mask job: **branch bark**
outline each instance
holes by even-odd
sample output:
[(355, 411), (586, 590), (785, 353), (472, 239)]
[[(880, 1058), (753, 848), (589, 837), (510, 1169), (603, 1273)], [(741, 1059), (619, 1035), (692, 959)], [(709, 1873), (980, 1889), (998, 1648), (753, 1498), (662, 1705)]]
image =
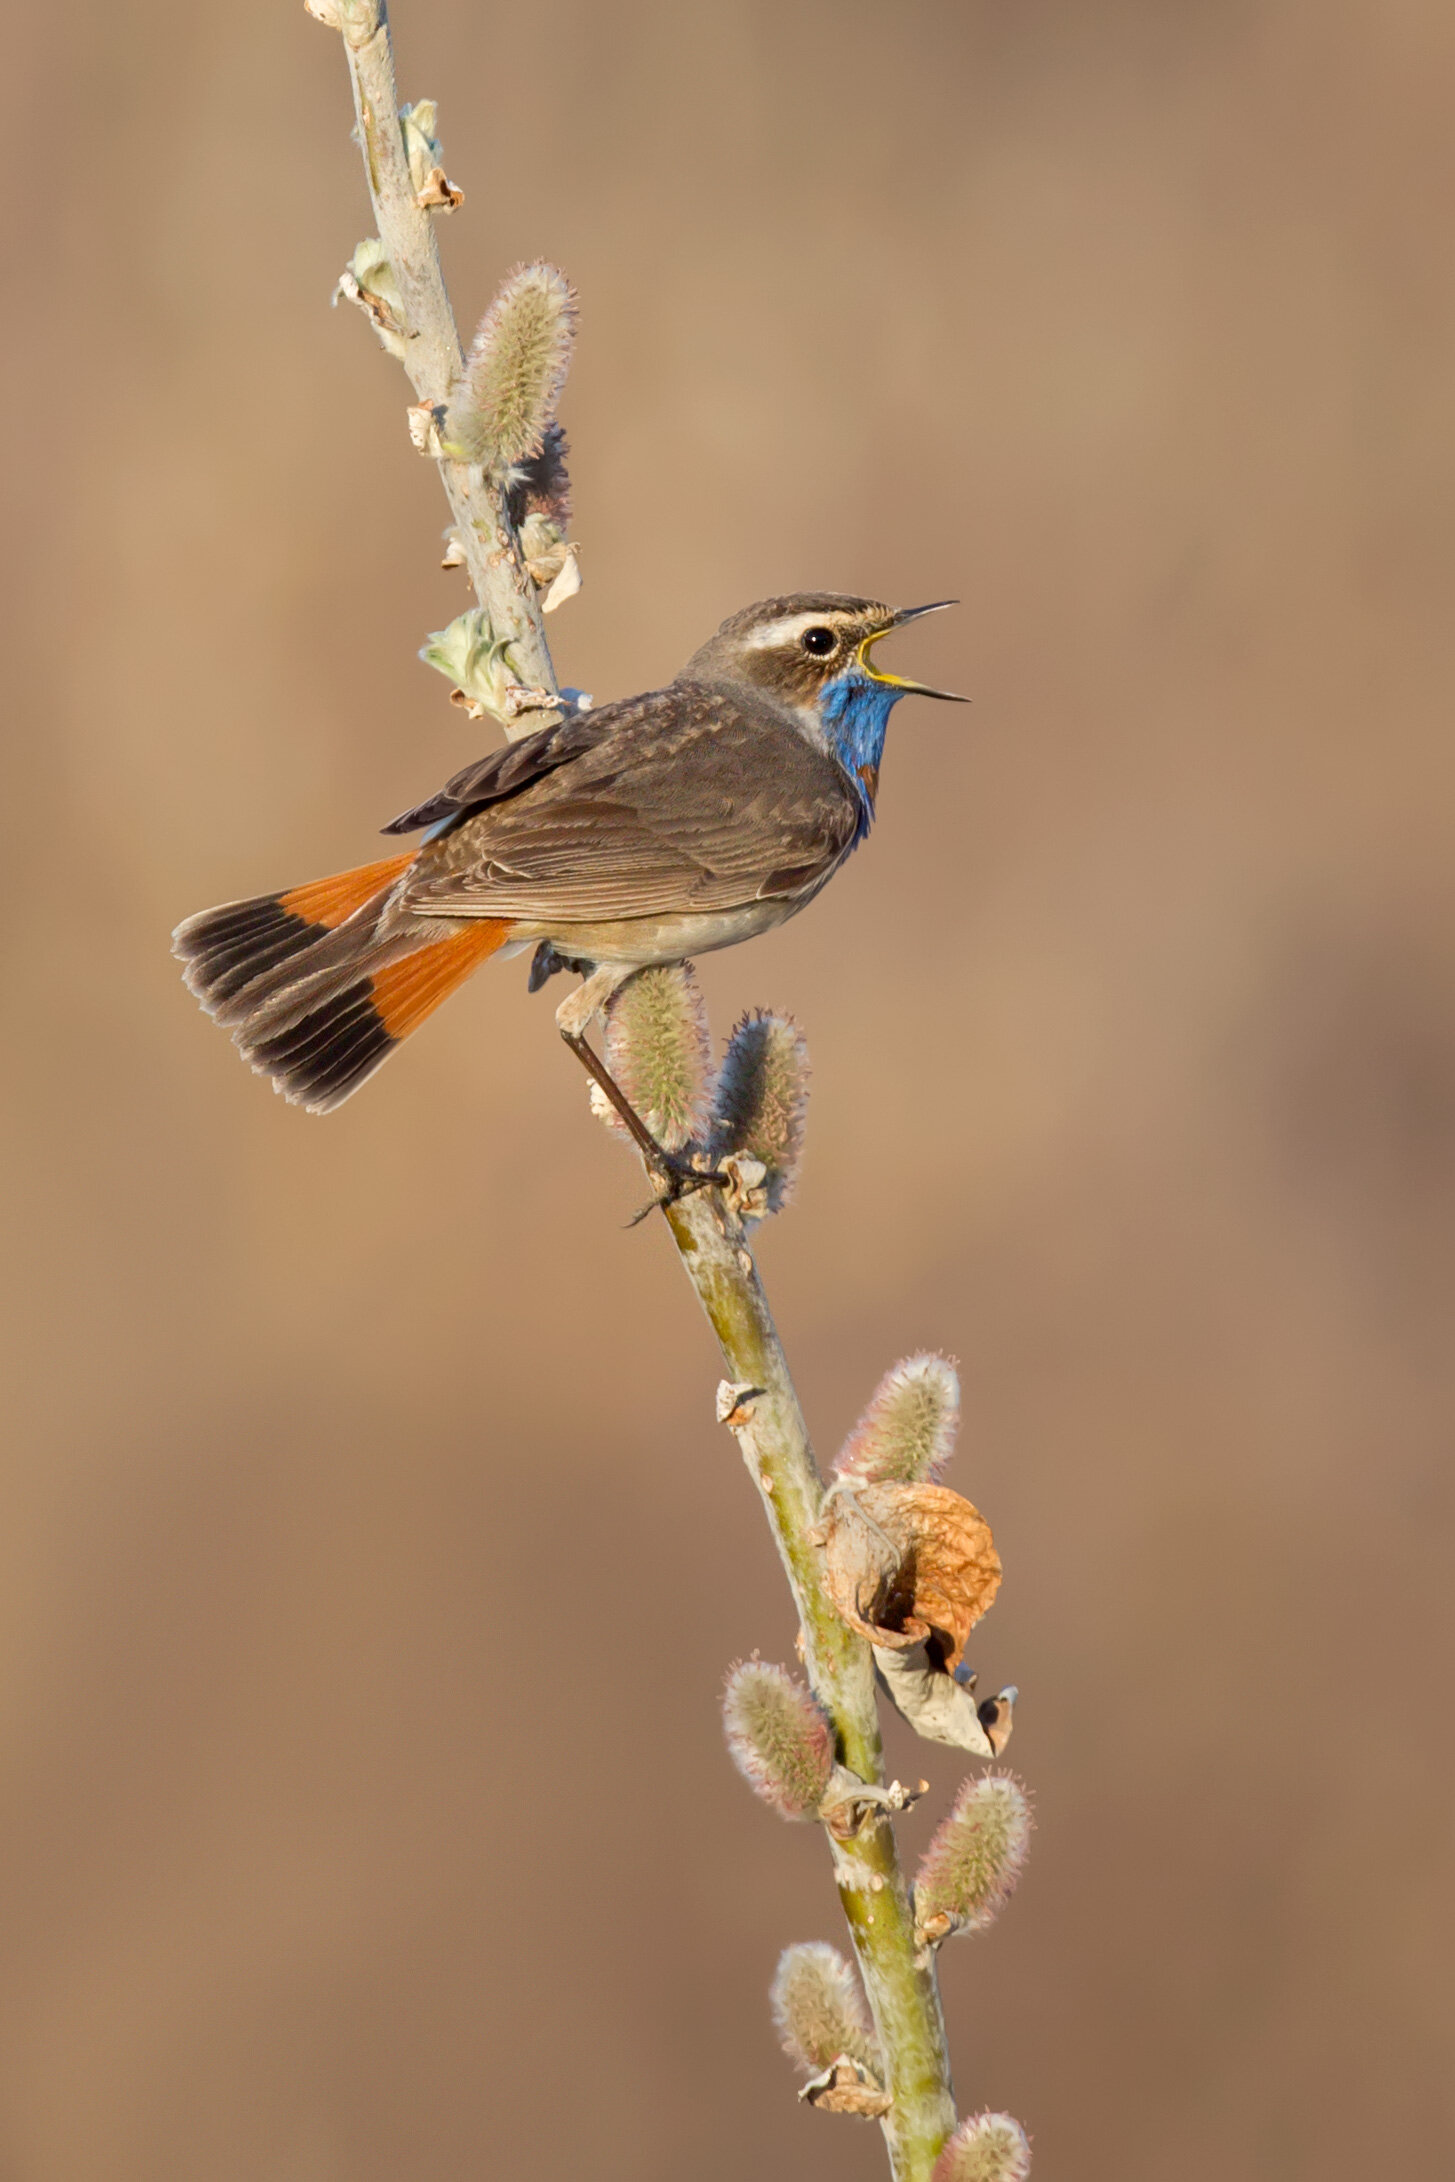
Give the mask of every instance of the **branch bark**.
[[(431, 212), (419, 205), (411, 177), (401, 126), (387, 10), (383, 0), (321, 0), (343, 35), (368, 186), (378, 232), (390, 262), (402, 302), (404, 365), (419, 402), (433, 410), (443, 409), (463, 365), (463, 351), (443, 277)], [(558, 688), (545, 635), (540, 604), (501, 497), (477, 467), (439, 457), (438, 465), (472, 584), (496, 634), (509, 642), (514, 669), (523, 685), (555, 694)], [(559, 715), (539, 706), (504, 728), (512, 738), (534, 731)]]

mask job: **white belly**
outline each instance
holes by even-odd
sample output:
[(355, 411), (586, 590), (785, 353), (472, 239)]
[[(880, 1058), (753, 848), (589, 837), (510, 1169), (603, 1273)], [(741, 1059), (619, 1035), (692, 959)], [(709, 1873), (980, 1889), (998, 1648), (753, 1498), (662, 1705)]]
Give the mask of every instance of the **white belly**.
[(522, 919), (512, 932), (512, 943), (549, 940), (563, 957), (633, 968), (674, 962), (739, 943), (772, 928), (791, 917), (811, 896), (807, 892), (794, 898), (764, 900), (729, 910), (587, 923), (538, 924)]

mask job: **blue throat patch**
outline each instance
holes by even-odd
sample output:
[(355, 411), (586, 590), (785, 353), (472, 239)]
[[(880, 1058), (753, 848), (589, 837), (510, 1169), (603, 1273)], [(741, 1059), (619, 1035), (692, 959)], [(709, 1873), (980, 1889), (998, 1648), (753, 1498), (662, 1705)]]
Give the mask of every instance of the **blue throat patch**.
[(890, 713), (905, 691), (871, 678), (857, 668), (849, 670), (826, 685), (819, 701), (820, 717), (831, 747), (853, 782), (862, 809), (857, 839), (863, 839), (872, 821), (878, 776)]

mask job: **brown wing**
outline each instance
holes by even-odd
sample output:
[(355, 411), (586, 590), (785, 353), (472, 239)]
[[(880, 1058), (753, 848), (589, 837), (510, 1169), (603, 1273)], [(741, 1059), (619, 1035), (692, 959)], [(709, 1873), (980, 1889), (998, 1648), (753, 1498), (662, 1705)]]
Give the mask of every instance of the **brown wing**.
[(431, 798), (403, 813), (380, 830), (385, 834), (400, 835), (425, 828), (474, 808), (507, 799), (547, 773), (577, 757), (611, 731), (615, 715), (623, 708), (612, 706), (583, 716), (579, 715), (530, 734), (489, 753), (461, 771)]
[(774, 709), (704, 685), (681, 684), (610, 709), (616, 722), (574, 757), (425, 846), (399, 900), (417, 911), (473, 913), (565, 922), (726, 909), (801, 890), (824, 877), (853, 844), (860, 825), (859, 801), (842, 770)]

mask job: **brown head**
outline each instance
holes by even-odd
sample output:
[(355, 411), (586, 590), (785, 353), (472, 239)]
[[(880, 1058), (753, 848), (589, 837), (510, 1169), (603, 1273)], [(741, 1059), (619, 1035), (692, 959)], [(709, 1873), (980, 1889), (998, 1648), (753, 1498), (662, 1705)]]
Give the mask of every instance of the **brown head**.
[(872, 662), (871, 648), (892, 630), (954, 601), (900, 610), (879, 602), (841, 594), (802, 593), (761, 601), (729, 617), (682, 669), (679, 679), (707, 682), (750, 683), (795, 706), (815, 705), (826, 689), (849, 673), (894, 689), (901, 695), (914, 693), (957, 701), (951, 694), (888, 674)]

